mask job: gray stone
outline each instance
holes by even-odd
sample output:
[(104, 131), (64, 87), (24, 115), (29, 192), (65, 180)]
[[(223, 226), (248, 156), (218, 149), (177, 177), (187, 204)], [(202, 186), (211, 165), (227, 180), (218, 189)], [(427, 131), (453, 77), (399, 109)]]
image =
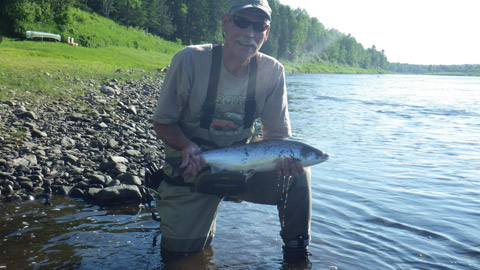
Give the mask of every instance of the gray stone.
[(81, 189), (77, 187), (74, 187), (76, 188), (72, 188), (68, 193), (68, 197), (69, 196), (73, 198), (83, 198), (84, 196), (84, 191)]
[(67, 154), (66, 156), (65, 154), (64, 160), (69, 163), (74, 165), (78, 164), (79, 158), (73, 155), (69, 154)]
[(46, 137), (48, 136), (46, 132), (41, 131), (35, 128), (34, 127), (31, 131), (32, 136), (35, 137)]
[(131, 150), (126, 150), (125, 153), (126, 155), (135, 157), (136, 156), (141, 156), (141, 152), (137, 150), (129, 149)]
[(109, 161), (117, 163), (127, 163), (129, 162), (127, 158), (120, 156), (109, 156), (108, 159)]
[[(106, 187), (122, 187), (122, 183), (137, 185), (141, 184), (143, 169), (150, 161), (159, 162), (163, 154), (162, 142), (156, 138), (151, 122), (151, 116), (155, 108), (157, 97), (163, 82), (161, 77), (156, 75), (128, 82), (111, 81), (104, 84), (103, 93), (93, 86), (102, 82), (76, 81), (87, 88), (83, 96), (79, 96), (72, 100), (61, 99), (41, 104), (27, 100), (20, 100), (0, 102), (0, 149), (1, 153), (0, 164), (0, 200), (15, 200), (29, 197), (32, 187), (35, 194), (44, 192), (48, 194), (74, 194), (79, 197), (84, 193), (83, 198), (89, 197)], [(89, 175), (103, 175), (93, 180)], [(21, 136), (13, 136), (21, 132)]]
[(101, 205), (115, 205), (124, 204), (130, 202), (141, 202), (142, 196), (138, 187), (134, 185), (122, 185), (118, 186), (107, 187), (103, 189), (99, 190), (95, 193), (93, 195), (95, 202)]
[(113, 139), (109, 139), (108, 142), (108, 146), (111, 148), (118, 148), (118, 143), (117, 141)]
[(21, 110), (17, 111), (18, 110), (14, 111), (14, 113), (17, 117), (22, 118), (27, 118), (31, 119), (36, 120), (38, 119), (37, 115), (32, 111), (23, 111)]
[(141, 178), (135, 175), (127, 174), (121, 174), (117, 176), (117, 178), (122, 184), (131, 185), (141, 186), (142, 184)]
[(13, 168), (14, 167), (18, 167), (24, 165), (22, 166), (28, 167), (32, 166), (37, 165), (37, 159), (35, 155), (28, 155), (22, 158), (17, 158), (12, 161)]
[(97, 125), (97, 126), (103, 129), (108, 128), (108, 125), (106, 123), (102, 122)]
[(112, 96), (117, 94), (117, 91), (113, 88), (109, 86), (104, 85), (100, 88), (100, 92), (104, 94)]
[(115, 175), (117, 175), (121, 173), (126, 173), (127, 169), (127, 166), (123, 164), (114, 162), (103, 162), (100, 166), (100, 168), (114, 174)]
[(60, 142), (62, 147), (69, 148), (74, 147), (76, 144), (75, 140), (72, 139), (68, 137), (62, 137), (61, 141)]
[(87, 178), (89, 179), (90, 183), (95, 184), (107, 185), (108, 183), (112, 181), (112, 179), (110, 176), (97, 174), (91, 174), (93, 175), (88, 175)]

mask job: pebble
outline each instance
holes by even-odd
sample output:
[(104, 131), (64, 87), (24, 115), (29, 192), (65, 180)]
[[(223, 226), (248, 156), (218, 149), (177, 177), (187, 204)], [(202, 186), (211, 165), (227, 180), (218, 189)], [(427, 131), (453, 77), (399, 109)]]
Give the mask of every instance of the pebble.
[[(141, 79), (124, 83), (114, 80), (95, 86), (90, 82), (84, 82), (86, 91), (83, 96), (70, 100), (60, 100), (40, 105), (33, 101), (18, 99), (0, 102), (0, 153), (0, 201), (7, 202), (18, 200), (29, 200), (33, 198), (46, 198), (52, 195), (66, 195), (91, 201), (101, 205), (116, 205), (143, 200), (139, 187), (144, 184), (144, 168), (150, 163), (155, 162), (160, 164), (163, 157), (163, 143), (156, 137), (151, 120), (163, 80), (163, 74), (158, 75), (148, 75)], [(120, 104), (112, 107), (108, 104)]]

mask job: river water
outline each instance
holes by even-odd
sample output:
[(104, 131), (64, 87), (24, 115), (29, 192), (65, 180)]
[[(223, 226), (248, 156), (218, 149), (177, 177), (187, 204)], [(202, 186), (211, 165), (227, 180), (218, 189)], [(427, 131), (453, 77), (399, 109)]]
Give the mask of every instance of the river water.
[[(295, 139), (308, 143), (330, 154), (330, 160), (312, 167), (312, 190), (313, 202), (311, 255), (311, 266), (291, 269), (331, 269), (347, 270), (370, 269), (404, 269), (447, 270), (480, 269), (480, 77), (377, 75), (343, 75), (297, 74), (287, 76), (292, 127)], [(54, 197), (52, 206), (44, 206), (41, 201), (5, 204), (0, 211), (0, 269), (163, 269), (160, 258), (158, 222), (152, 221), (147, 210), (134, 206), (105, 209), (62, 197)], [(218, 213), (217, 233), (211, 249), (168, 266), (167, 269), (286, 269), (282, 264), (280, 226), (275, 207), (245, 203), (223, 202)]]

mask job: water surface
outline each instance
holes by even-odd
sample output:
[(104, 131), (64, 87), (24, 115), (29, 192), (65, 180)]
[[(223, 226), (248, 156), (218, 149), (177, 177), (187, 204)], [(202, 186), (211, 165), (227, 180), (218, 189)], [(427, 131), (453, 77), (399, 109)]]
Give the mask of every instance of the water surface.
[[(291, 117), (294, 139), (303, 141), (329, 153), (330, 161), (312, 167), (313, 216), (312, 221), (311, 265), (308, 269), (404, 269), (453, 270), (480, 269), (480, 235), (477, 228), (480, 223), (480, 77), (373, 75), (339, 75), (299, 74), (287, 76)], [(53, 206), (45, 206), (39, 201), (16, 204), (6, 204), (6, 209), (0, 209), (0, 269), (161, 269), (158, 224), (150, 219), (150, 213), (135, 206), (105, 209), (66, 198), (56, 197)], [(275, 207), (245, 203), (223, 202), (220, 207), (217, 224), (217, 233), (211, 249), (169, 267), (171, 269), (286, 269), (282, 265), (280, 226)]]

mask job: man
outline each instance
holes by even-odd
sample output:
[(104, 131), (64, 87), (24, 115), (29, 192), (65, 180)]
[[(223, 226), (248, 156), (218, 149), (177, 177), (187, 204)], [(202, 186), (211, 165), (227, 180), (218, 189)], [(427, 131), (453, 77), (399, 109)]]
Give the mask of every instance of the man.
[[(266, 0), (232, 0), (229, 12), (222, 17), (222, 28), (225, 40), (223, 47), (213, 48), (212, 44), (187, 47), (176, 54), (166, 76), (154, 116), (154, 129), (165, 144), (165, 156), (170, 157), (181, 157), (181, 177), (174, 177), (174, 167), (166, 163), (163, 169), (168, 181), (163, 181), (158, 189), (161, 198), (157, 202), (157, 208), (162, 220), (161, 224), (162, 238), (162, 257), (168, 254), (187, 254), (202, 250), (209, 246), (215, 233), (215, 222), (218, 205), (222, 200), (221, 196), (197, 192), (193, 187), (205, 178), (211, 177), (210, 172), (204, 170), (206, 166), (204, 157), (196, 158), (195, 154), (205, 150), (246, 142), (253, 132), (253, 119), (260, 118), (264, 140), (281, 140), (291, 136), (284, 71), (283, 67), (276, 59), (258, 52), (267, 39), (270, 31), (271, 10)], [(256, 203), (277, 205), (282, 226), (281, 233), (285, 260), (308, 260), (307, 246), (309, 242), (311, 211), (310, 170), (294, 160), (287, 159), (278, 162), (275, 171), (257, 173), (246, 181), (246, 190), (235, 198)], [(283, 181), (282, 177), (293, 177), (289, 182), (287, 203), (281, 198), (285, 195), (279, 181)]]

